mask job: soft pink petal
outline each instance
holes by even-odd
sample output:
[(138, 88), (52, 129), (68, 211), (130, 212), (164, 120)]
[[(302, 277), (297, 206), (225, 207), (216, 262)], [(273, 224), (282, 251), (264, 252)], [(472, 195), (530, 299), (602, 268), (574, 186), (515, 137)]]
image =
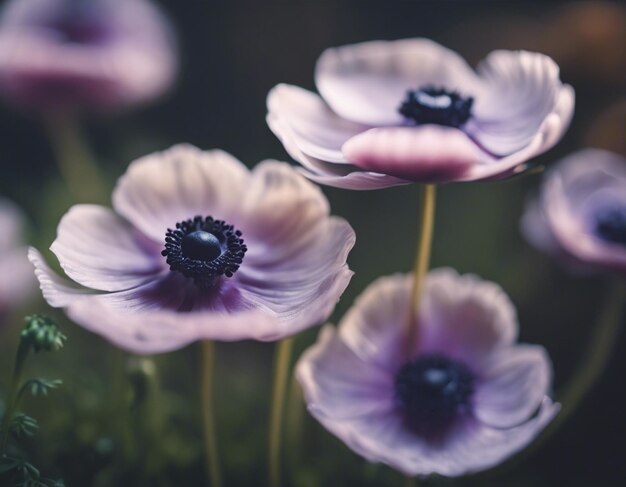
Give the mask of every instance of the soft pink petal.
[(520, 345), (494, 352), (484, 365), (473, 398), (473, 411), (476, 418), (485, 424), (497, 428), (508, 428), (519, 425), (528, 420), (538, 409), (550, 386), (552, 371), (549, 359), (544, 348), (539, 346)]
[(76, 205), (70, 209), (62, 219), (57, 230), (57, 237), (50, 248), (58, 258), (61, 266), (67, 275), (84, 286), (105, 291), (116, 291), (137, 286), (151, 279), (164, 268), (164, 260), (159, 254), (160, 249), (138, 232), (130, 225), (107, 208), (94, 205)]
[(462, 181), (503, 179), (525, 171), (528, 167), (528, 161), (553, 147), (561, 138), (570, 123), (574, 106), (574, 91), (569, 85), (565, 85), (560, 90), (557, 104), (554, 111), (547, 115), (528, 144), (517, 151), (502, 158), (486, 157), (483, 164), (474, 166), (458, 180)]
[(465, 133), (457, 129), (435, 125), (424, 125), (416, 127), (374, 128), (353, 137), (344, 144), (343, 152), (347, 160), (365, 170), (389, 175), (409, 180), (427, 182), (438, 182), (453, 181), (461, 177), (474, 165), (479, 164), (484, 156), (474, 142), (469, 139)]
[(204, 152), (190, 145), (183, 144), (174, 146), (168, 150), (143, 157), (131, 163), (127, 171), (119, 180), (113, 194), (113, 204), (116, 211), (157, 242), (162, 243), (168, 228), (173, 228), (177, 222), (198, 216), (209, 216), (231, 222), (237, 210), (249, 176), (248, 172), (244, 165), (225, 152), (217, 150)]
[(517, 336), (518, 327), (515, 309), (509, 298), (497, 284), (483, 280), (471, 274), (460, 275), (451, 269), (445, 268), (429, 272), (427, 277), (423, 294), (420, 304), (418, 349), (420, 353), (441, 354), (454, 358), (466, 364), (476, 371), (481, 369), (481, 364), (495, 351), (512, 344)]
[(497, 155), (507, 155), (517, 151), (529, 144), (548, 115), (555, 112), (563, 85), (559, 78), (559, 69), (552, 59), (542, 54), (523, 51), (507, 51), (501, 50), (492, 52), (479, 66), (478, 71), (485, 83), (481, 95), (476, 100), (473, 110), (472, 124), (468, 129), (484, 148)]
[(35, 268), (35, 275), (39, 281), (40, 288), (45, 299), (51, 307), (64, 307), (77, 300), (96, 294), (94, 290), (85, 288), (75, 283), (56, 274), (46, 263), (42, 255), (35, 249), (31, 247), (28, 253), (28, 257)]
[(462, 58), (452, 51), (443, 47), (428, 39), (407, 39), (394, 41), (374, 41), (328, 49), (322, 54), (317, 63), (315, 76), (317, 86), (323, 98), (337, 114), (349, 120), (373, 126), (402, 124), (403, 119), (398, 110), (408, 90), (414, 90), (427, 85), (444, 86), (448, 89), (458, 90), (465, 95), (471, 95), (477, 84), (477, 78), (475, 74)]
[(24, 216), (21, 211), (16, 205), (9, 201), (4, 199), (0, 199), (0, 253), (14, 248), (20, 245), (22, 235)]
[(370, 127), (350, 122), (337, 116), (318, 95), (298, 87), (284, 84), (279, 84), (269, 92), (267, 100), (268, 112), (268, 117), (276, 118), (279, 124), (287, 126), (294, 142), (302, 152), (314, 158), (335, 163), (347, 163), (340, 149), (345, 141)]
[(317, 343), (306, 351), (296, 365), (296, 377), (302, 386), (309, 411), (318, 418), (327, 418), (332, 421), (355, 418), (376, 412), (390, 412), (393, 408), (393, 377), (369, 363), (361, 360), (344, 344), (330, 324), (321, 330)]
[(525, 210), (520, 223), (522, 232), (529, 242), (539, 249), (547, 253), (553, 254), (559, 252), (560, 245), (549, 225), (544, 212), (537, 198), (533, 198), (526, 202)]

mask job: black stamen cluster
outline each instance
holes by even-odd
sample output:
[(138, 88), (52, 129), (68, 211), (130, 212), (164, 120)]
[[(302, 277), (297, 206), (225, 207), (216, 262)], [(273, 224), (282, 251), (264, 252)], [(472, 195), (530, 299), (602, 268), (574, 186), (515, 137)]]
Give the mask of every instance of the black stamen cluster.
[(436, 124), (458, 128), (465, 124), (471, 115), (471, 108), (473, 104), (473, 97), (464, 98), (458, 92), (450, 91), (432, 86), (427, 86), (416, 90), (409, 90), (404, 100), (398, 110), (406, 118), (413, 121), (417, 124)]
[[(204, 218), (197, 216), (191, 219), (176, 223), (176, 228), (167, 230), (165, 241), (165, 248), (162, 253), (171, 269), (193, 279), (196, 284), (204, 288), (211, 286), (221, 276), (232, 277), (242, 263), (247, 247), (241, 237), (243, 233), (221, 220), (216, 220), (209, 216)], [(211, 247), (206, 253), (207, 257), (199, 258), (198, 241), (202, 246), (202, 240), (198, 240), (195, 236), (206, 233), (212, 236), (206, 245)], [(189, 239), (193, 239), (194, 246), (189, 245)], [(194, 252), (185, 249), (193, 248)]]
[(440, 355), (425, 355), (417, 358), (405, 364), (397, 373), (395, 379), (395, 393), (396, 401), (403, 414), (408, 425), (419, 434), (428, 435), (436, 435), (444, 433), (458, 415), (469, 408), (471, 396), (474, 390), (474, 377), (471, 371), (463, 364)]
[(597, 216), (595, 226), (596, 235), (608, 242), (626, 246), (626, 207), (613, 207), (602, 212)]

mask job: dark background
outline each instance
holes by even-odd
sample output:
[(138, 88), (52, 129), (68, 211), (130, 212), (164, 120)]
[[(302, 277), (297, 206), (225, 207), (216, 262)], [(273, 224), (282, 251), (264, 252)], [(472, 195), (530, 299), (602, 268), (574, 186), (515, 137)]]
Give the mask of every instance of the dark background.
[[(165, 98), (145, 108), (109, 117), (85, 119), (84, 130), (107, 175), (110, 187), (133, 158), (184, 141), (206, 149), (217, 147), (227, 150), (250, 166), (266, 158), (288, 159), (284, 149), (265, 125), (265, 96), (276, 83), (286, 82), (313, 89), (313, 68), (318, 55), (327, 47), (367, 40), (427, 36), (457, 51), (474, 64), (492, 50), (522, 48), (550, 53), (561, 66), (562, 79), (576, 88), (576, 110), (570, 130), (556, 147), (537, 159), (546, 165), (571, 152), (590, 145), (624, 153), (626, 13), (617, 3), (524, 1), (260, 1), (162, 0), (178, 31), (182, 64), (178, 84)], [(450, 266), (500, 283), (518, 307), (522, 341), (542, 344), (549, 350), (554, 364), (556, 391), (568, 381), (585, 352), (606, 290), (606, 277), (573, 275), (528, 245), (518, 230), (525, 199), (539, 186), (540, 174), (498, 183), (451, 184), (439, 188), (432, 267)], [(131, 482), (111, 484), (101, 471), (109, 460), (107, 447), (93, 445), (108, 440), (110, 431), (98, 408), (115, 400), (107, 374), (111, 346), (67, 321), (62, 324), (70, 339), (64, 352), (32, 361), (35, 369), (64, 378), (65, 387), (43, 403), (26, 403), (25, 407), (38, 412), (43, 431), (30, 447), (46, 466), (65, 476), (68, 487), (95, 485), (140, 485)], [(614, 486), (626, 479), (626, 443), (625, 342), (622, 334), (604, 375), (579, 409), (560, 431), (509, 467), (466, 481), (469, 485), (510, 486)], [(226, 485), (261, 486), (265, 477), (266, 429), (271, 379), (272, 345), (245, 342), (218, 344), (218, 427), (223, 450)], [(356, 274), (332, 318), (336, 323), (360, 292), (378, 276), (411, 269), (416, 235), (419, 187), (413, 186), (361, 193), (324, 187), (334, 213), (347, 218), (355, 228), (358, 242), (348, 261)], [(58, 175), (46, 133), (37, 117), (0, 106), (0, 194), (22, 205), (32, 222), (28, 240), (44, 250), (53, 240), (58, 219), (73, 202)], [(197, 404), (198, 350), (193, 346), (155, 358), (163, 381), (164, 403), (171, 405), (166, 448), (178, 451), (163, 473), (164, 485), (202, 485)], [(384, 467), (369, 466), (313, 421), (306, 420), (296, 451), (288, 453), (287, 466), (293, 485), (323, 487), (402, 485), (402, 478)], [(0, 332), (0, 385), (6, 385), (19, 325), (6, 324)], [(315, 339), (317, 329), (300, 335), (295, 348), (302, 350)], [(48, 308), (37, 300), (26, 311)]]

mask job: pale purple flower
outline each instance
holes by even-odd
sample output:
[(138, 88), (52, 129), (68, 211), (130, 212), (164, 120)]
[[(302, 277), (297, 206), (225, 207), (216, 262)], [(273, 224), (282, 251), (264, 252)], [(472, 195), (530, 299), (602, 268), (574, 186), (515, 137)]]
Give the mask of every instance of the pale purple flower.
[(161, 94), (172, 84), (178, 69), (173, 33), (166, 19), (150, 0), (10, 0), (3, 8), (0, 20), (0, 89), (3, 96), (13, 103), (41, 110), (51, 110), (85, 108), (99, 110), (109, 110), (147, 101)]
[(22, 240), (24, 218), (22, 213), (17, 206), (6, 200), (0, 198), (0, 265), (3, 271), (0, 275), (0, 318), (8, 312), (32, 296), (37, 284), (31, 266), (27, 258), (27, 249)]
[(546, 175), (541, 187), (539, 197), (530, 201), (522, 220), (522, 229), (529, 240), (539, 248), (554, 255), (561, 257), (575, 268), (588, 270), (602, 269), (626, 273), (626, 159), (616, 154), (601, 149), (585, 149), (570, 155), (556, 164)]
[(304, 174), (319, 183), (350, 189), (375, 189), (413, 182), (443, 182), (500, 179), (524, 171), (527, 161), (549, 149), (560, 139), (570, 122), (574, 105), (574, 90), (560, 81), (558, 66), (546, 55), (522, 51), (493, 51), (474, 71), (455, 53), (427, 39), (409, 39), (394, 41), (376, 41), (328, 49), (319, 58), (314, 75), (321, 96), (291, 85), (278, 85), (268, 95), (268, 124), (292, 157), (304, 166)]
[(418, 337), (406, 348), (405, 332), (413, 276), (400, 274), (378, 279), (361, 295), (336, 329), (329, 325), (323, 328), (317, 343), (306, 352), (297, 364), (296, 373), (304, 392), (309, 411), (329, 430), (356, 452), (372, 462), (382, 462), (408, 475), (423, 476), (434, 474), (457, 476), (493, 467), (529, 444), (560, 409), (548, 396), (552, 374), (550, 362), (543, 347), (515, 344), (518, 328), (514, 306), (499, 286), (470, 275), (459, 276), (453, 269), (438, 269), (428, 274), (420, 304)]
[(353, 275), (345, 262), (356, 236), (347, 221), (329, 215), (329, 205), (321, 191), (287, 164), (265, 160), (251, 171), (230, 155), (219, 150), (204, 152), (190, 145), (178, 145), (166, 151), (135, 160), (118, 182), (112, 197), (114, 210), (96, 205), (76, 205), (62, 218), (51, 250), (72, 282), (53, 273), (36, 250), (30, 252), (44, 296), (51, 306), (64, 308), (71, 319), (122, 347), (138, 353), (153, 353), (173, 350), (199, 339), (232, 340), (250, 339), (274, 340), (296, 333), (327, 318)]

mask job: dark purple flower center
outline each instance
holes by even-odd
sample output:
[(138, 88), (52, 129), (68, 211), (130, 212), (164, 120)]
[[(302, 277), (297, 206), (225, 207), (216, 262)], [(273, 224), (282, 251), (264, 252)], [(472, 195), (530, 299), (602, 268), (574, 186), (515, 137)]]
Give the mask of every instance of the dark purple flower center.
[(458, 128), (465, 124), (471, 115), (471, 109), (473, 102), (473, 97), (464, 98), (459, 93), (432, 86), (427, 86), (414, 90), (408, 91), (405, 99), (398, 110), (405, 118), (418, 124), (436, 124)]
[(185, 276), (193, 279), (196, 284), (204, 288), (210, 287), (221, 276), (232, 277), (242, 262), (247, 249), (240, 231), (221, 220), (216, 220), (209, 216), (205, 217), (197, 216), (195, 218), (176, 223), (176, 230), (168, 229), (165, 238), (165, 248), (162, 252), (172, 271), (179, 272)]
[(89, 1), (79, 0), (66, 0), (54, 16), (40, 19), (41, 25), (53, 31), (62, 42), (77, 44), (101, 44), (109, 40), (113, 35), (113, 27), (110, 22), (111, 12), (106, 11), (101, 4)]
[(621, 245), (626, 247), (626, 206), (613, 206), (604, 209), (597, 213), (595, 219), (595, 234), (603, 240), (608, 242)]
[(461, 363), (440, 355), (425, 355), (417, 358), (405, 364), (395, 376), (395, 395), (398, 406), (402, 411), (408, 425), (417, 432), (421, 434), (434, 435), (444, 432), (452, 423), (457, 416), (468, 409), (470, 405), (470, 400), (474, 390), (474, 376), (468, 368)]

